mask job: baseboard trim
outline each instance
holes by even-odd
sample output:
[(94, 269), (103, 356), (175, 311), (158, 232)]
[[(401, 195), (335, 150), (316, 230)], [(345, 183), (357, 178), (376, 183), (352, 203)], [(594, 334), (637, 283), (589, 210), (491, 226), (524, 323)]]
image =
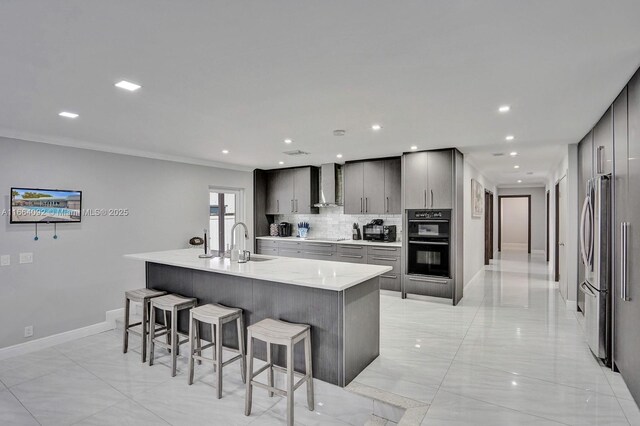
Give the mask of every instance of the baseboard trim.
[(104, 322), (94, 324), (84, 327), (22, 343), (0, 349), (0, 360), (2, 360), (16, 356), (23, 355), (40, 350), (44, 349), (74, 340), (111, 330), (116, 329), (116, 319), (122, 317), (124, 313), (124, 307), (106, 312)]

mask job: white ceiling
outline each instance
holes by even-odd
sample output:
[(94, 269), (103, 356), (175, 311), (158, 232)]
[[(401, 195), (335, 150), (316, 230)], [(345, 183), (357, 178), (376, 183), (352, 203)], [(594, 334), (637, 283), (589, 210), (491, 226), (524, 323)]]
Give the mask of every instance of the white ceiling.
[[(290, 165), (335, 161), (337, 152), (344, 154), (342, 160), (398, 154), (415, 144), (421, 149), (456, 146), (465, 150), (502, 144), (506, 134), (515, 134), (517, 139), (509, 145), (531, 153), (532, 166), (549, 166), (535, 156), (539, 147), (577, 142), (599, 117), (640, 63), (640, 2), (636, 0), (422, 1), (323, 0), (309, 3), (292, 0), (262, 1), (76, 0), (4, 1), (0, 5), (0, 134), (32, 140), (213, 164), (221, 162), (244, 167), (278, 167), (278, 160)], [(144, 86), (132, 94), (112, 86), (123, 78)], [(312, 152), (308, 157), (294, 159), (281, 153), (291, 148)], [(56, 114), (64, 110), (80, 113), (78, 120), (62, 119)], [(509, 114), (497, 114), (497, 106), (507, 103), (513, 107)], [(332, 129), (346, 129), (347, 135), (341, 138), (332, 137)], [(385, 127), (376, 134), (369, 128), (375, 121)], [(294, 144), (284, 145), (283, 138), (293, 138)]]

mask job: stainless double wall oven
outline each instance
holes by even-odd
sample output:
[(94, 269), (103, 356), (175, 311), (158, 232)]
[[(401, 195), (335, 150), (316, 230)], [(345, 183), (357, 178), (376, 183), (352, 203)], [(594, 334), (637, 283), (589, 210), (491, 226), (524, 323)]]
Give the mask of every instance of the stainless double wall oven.
[(447, 278), (451, 278), (451, 210), (408, 210), (407, 223), (408, 227), (407, 270), (408, 275)]

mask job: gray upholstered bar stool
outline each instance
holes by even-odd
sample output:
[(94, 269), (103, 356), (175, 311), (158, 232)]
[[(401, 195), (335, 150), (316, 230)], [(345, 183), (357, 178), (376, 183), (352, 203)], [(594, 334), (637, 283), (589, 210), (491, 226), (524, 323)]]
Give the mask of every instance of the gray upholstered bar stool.
[[(176, 366), (179, 349), (179, 345), (188, 341), (188, 336), (178, 331), (178, 314), (181, 310), (194, 308), (198, 301), (194, 298), (188, 298), (174, 294), (169, 294), (152, 299), (150, 304), (151, 312), (149, 342), (150, 340), (150, 347), (149, 366), (153, 365), (154, 357), (154, 349), (157, 344), (170, 350), (172, 359), (172, 364), (171, 375), (175, 378), (176, 372)], [(163, 311), (165, 315), (165, 326), (156, 330), (155, 326), (156, 309)], [(158, 338), (167, 334), (167, 341), (163, 342)], [(171, 313), (170, 324), (167, 320), (167, 313)], [(184, 340), (179, 339), (184, 336)], [(160, 333), (155, 332), (160, 330)]]
[[(194, 360), (213, 362), (216, 374), (217, 398), (220, 399), (222, 395), (222, 371), (223, 367), (237, 360), (241, 360), (241, 376), (244, 383), (246, 381), (244, 341), (244, 322), (242, 309), (228, 307), (218, 304), (207, 304), (191, 309), (190, 314), (189, 333), (190, 347), (188, 384), (192, 385), (194, 374)], [(232, 322), (237, 322), (238, 348), (227, 347), (223, 345), (223, 325)], [(202, 347), (198, 334), (200, 322), (211, 326), (212, 338), (210, 343)], [(226, 361), (223, 361), (223, 349), (239, 354)], [(206, 358), (202, 356), (202, 350), (213, 347), (213, 358)]]
[[(143, 363), (146, 362), (147, 345), (147, 341), (149, 329), (149, 305), (152, 298), (158, 297), (166, 294), (166, 292), (147, 288), (125, 291), (125, 306), (124, 321), (123, 344), (123, 353), (127, 353), (128, 349), (129, 332), (140, 335), (142, 340), (141, 359)], [(142, 321), (130, 324), (130, 302), (142, 303)], [(136, 328), (140, 324), (140, 331)]]
[[(271, 397), (274, 393), (287, 397), (287, 425), (292, 426), (294, 422), (294, 392), (302, 383), (307, 382), (307, 403), (310, 411), (314, 411), (314, 400), (312, 370), (311, 335), (310, 326), (305, 324), (297, 324), (271, 319), (265, 319), (248, 327), (247, 331), (248, 347), (248, 359), (246, 388), (245, 415), (249, 416), (251, 412), (252, 400), (252, 387), (257, 386), (268, 390)], [(253, 367), (253, 338), (267, 343), (267, 364), (254, 372)], [(304, 340), (305, 366), (305, 375), (294, 371), (294, 344)], [(273, 364), (271, 350), (273, 344), (286, 346), (286, 368), (282, 368)], [(286, 391), (273, 386), (273, 369), (286, 373)], [(266, 370), (268, 370), (268, 385), (253, 379)], [(302, 376), (300, 380), (294, 384), (294, 375)]]

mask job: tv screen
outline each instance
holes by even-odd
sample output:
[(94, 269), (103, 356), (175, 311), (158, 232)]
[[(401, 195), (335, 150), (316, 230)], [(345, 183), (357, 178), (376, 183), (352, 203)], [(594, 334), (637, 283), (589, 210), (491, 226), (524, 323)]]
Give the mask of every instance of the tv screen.
[(11, 188), (11, 206), (10, 223), (76, 223), (81, 221), (82, 192), (80, 191), (25, 188)]

